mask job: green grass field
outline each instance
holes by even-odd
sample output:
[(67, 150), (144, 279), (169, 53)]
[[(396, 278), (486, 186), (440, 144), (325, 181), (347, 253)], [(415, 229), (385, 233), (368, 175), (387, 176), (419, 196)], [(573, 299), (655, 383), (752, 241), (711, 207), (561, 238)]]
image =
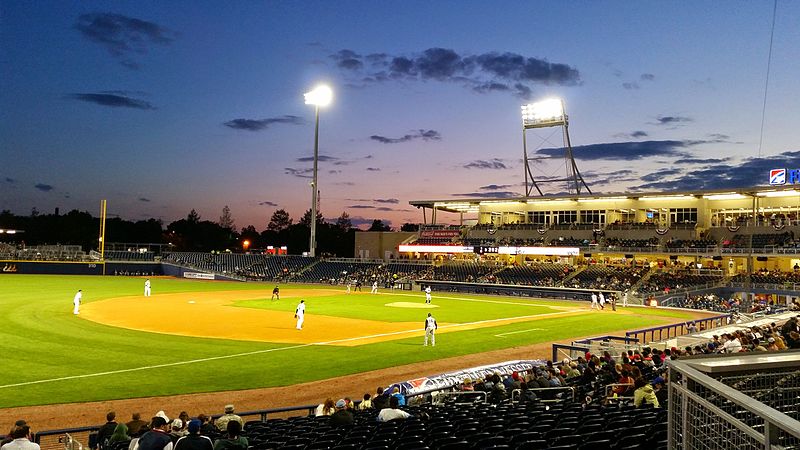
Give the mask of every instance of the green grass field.
[[(122, 277), (3, 275), (0, 279), (0, 308), (4, 312), (0, 333), (4, 356), (0, 368), (0, 407), (66, 403), (291, 385), (404, 364), (531, 344), (561, 341), (577, 336), (600, 335), (611, 331), (640, 328), (664, 323), (666, 318), (686, 319), (686, 313), (664, 310), (638, 309), (636, 315), (586, 313), (576, 316), (552, 318), (439, 334), (436, 347), (421, 351), (421, 338), (414, 337), (350, 347), (249, 342), (177, 336), (127, 330), (92, 322), (72, 315), (72, 298), (77, 289), (84, 289), (84, 303), (120, 296), (141, 295), (143, 279)], [(435, 315), (440, 323), (463, 323), (557, 312), (547, 305), (576, 305), (572, 303), (503, 297), (473, 296), (449, 293), (434, 293)], [(337, 294), (313, 298), (313, 308), (308, 314), (391, 321), (422, 322), (428, 310), (384, 306), (391, 302), (423, 302), (423, 293), (394, 295), (384, 291), (380, 296)], [(167, 293), (270, 289), (273, 285), (162, 279), (153, 280), (154, 294)], [(268, 297), (264, 300), (238, 301), (236, 307), (294, 310), (294, 301), (270, 302)], [(158, 305), (143, 298), (141, 314), (159, 316)], [(285, 294), (300, 286), (289, 285), (280, 287)], [(233, 327), (237, 324), (220, 324), (221, 327)]]

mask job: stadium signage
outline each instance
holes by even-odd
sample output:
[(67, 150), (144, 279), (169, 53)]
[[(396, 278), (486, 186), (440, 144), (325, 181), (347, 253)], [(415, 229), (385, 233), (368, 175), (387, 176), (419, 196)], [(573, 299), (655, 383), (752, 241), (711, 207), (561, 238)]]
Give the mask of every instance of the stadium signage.
[(800, 184), (800, 169), (771, 169), (769, 176), (769, 185)]
[(191, 272), (184, 272), (183, 276), (186, 278), (193, 279), (214, 280), (215, 278), (214, 274), (203, 273)]

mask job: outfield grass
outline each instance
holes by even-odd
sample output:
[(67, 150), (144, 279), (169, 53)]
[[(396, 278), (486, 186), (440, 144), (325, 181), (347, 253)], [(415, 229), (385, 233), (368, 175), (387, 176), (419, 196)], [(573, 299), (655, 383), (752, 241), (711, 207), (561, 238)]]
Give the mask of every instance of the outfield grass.
[[(665, 317), (687, 319), (687, 313), (661, 310), (641, 309), (648, 317), (587, 312), (577, 316), (550, 318), (439, 334), (436, 347), (420, 352), (421, 338), (415, 337), (351, 347), (280, 344), (186, 337), (143, 332), (101, 325), (72, 315), (72, 298), (77, 289), (84, 289), (84, 303), (120, 296), (142, 295), (142, 278), (115, 277), (4, 275), (0, 279), (0, 307), (5, 313), (0, 332), (0, 341), (5, 349), (0, 371), (0, 407), (77, 402), (290, 385), (399, 365), (531, 344), (564, 340), (576, 336), (597, 335), (617, 330), (639, 328), (664, 323)], [(434, 295), (435, 309), (431, 310), (440, 323), (460, 323), (558, 312), (547, 305), (575, 305), (574, 303), (442, 293)], [(338, 294), (309, 298), (309, 318), (316, 314), (387, 321), (421, 322), (429, 310), (386, 307), (389, 302), (423, 302), (423, 294), (408, 295), (408, 291), (393, 295), (385, 291), (379, 296)], [(159, 278), (153, 280), (153, 294), (203, 291), (270, 290), (271, 285), (251, 283), (228, 283)], [(270, 301), (266, 299), (236, 302), (237, 307), (294, 310), (295, 300)], [(159, 316), (158, 306), (143, 298), (141, 313)], [(280, 287), (285, 296), (298, 287), (290, 285)]]

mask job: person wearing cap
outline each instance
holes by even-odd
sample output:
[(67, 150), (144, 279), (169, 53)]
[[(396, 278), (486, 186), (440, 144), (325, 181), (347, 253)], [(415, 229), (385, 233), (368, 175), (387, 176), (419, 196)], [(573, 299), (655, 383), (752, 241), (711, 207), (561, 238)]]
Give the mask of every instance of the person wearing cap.
[(227, 425), (230, 421), (234, 421), (238, 422), (241, 426), (240, 430), (243, 429), (244, 422), (243, 422), (242, 418), (234, 413), (234, 405), (229, 404), (225, 406), (224, 411), (225, 414), (220, 417), (216, 420), (215, 424), (218, 430), (223, 432), (227, 430)]
[(240, 423), (232, 419), (227, 425), (226, 431), (227, 435), (226, 437), (215, 441), (213, 446), (213, 450), (248, 450), (248, 439), (240, 435), (242, 430)]
[(184, 425), (183, 421), (179, 418), (175, 418), (171, 423), (171, 429), (169, 434), (173, 443), (176, 443), (178, 439), (188, 434), (188, 431), (183, 431)]
[(304, 315), (306, 307), (304, 301), (305, 300), (301, 300), (299, 304), (297, 305), (295, 315), (295, 319), (297, 319), (296, 328), (298, 330), (302, 330), (302, 326), (304, 321)]
[(329, 424), (334, 427), (345, 426), (350, 426), (354, 424), (354, 415), (351, 411), (346, 408), (346, 401), (343, 399), (339, 399), (335, 404), (335, 411), (330, 417)]
[(173, 450), (173, 443), (168, 433), (170, 426), (170, 424), (168, 420), (161, 416), (154, 416), (151, 421), (151, 429), (140, 437), (136, 445), (136, 450)]
[(3, 445), (0, 449), (5, 450), (40, 450), (40, 446), (30, 440), (32, 433), (31, 435), (30, 427), (26, 424), (12, 428), (12, 431), (10, 435), (11, 441)]
[(75, 315), (79, 315), (80, 306), (82, 298), (82, 291), (80, 288), (75, 295), (73, 299), (73, 314)]
[(428, 313), (426, 320), (425, 318), (424, 327), (425, 333), (424, 346), (428, 346), (429, 337), (431, 342), (431, 346), (435, 346), (435, 331), (439, 328), (435, 318), (433, 317), (431, 313)]
[(178, 440), (175, 444), (174, 450), (213, 450), (213, 444), (210, 438), (200, 434), (202, 423), (199, 419), (190, 420), (187, 427), (188, 434), (178, 439)]

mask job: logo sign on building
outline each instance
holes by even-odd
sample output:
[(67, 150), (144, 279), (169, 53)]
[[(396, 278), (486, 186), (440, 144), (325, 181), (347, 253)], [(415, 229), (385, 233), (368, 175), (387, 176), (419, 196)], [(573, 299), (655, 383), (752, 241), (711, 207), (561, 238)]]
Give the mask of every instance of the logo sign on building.
[(770, 169), (769, 185), (782, 185), (786, 184), (786, 169)]

